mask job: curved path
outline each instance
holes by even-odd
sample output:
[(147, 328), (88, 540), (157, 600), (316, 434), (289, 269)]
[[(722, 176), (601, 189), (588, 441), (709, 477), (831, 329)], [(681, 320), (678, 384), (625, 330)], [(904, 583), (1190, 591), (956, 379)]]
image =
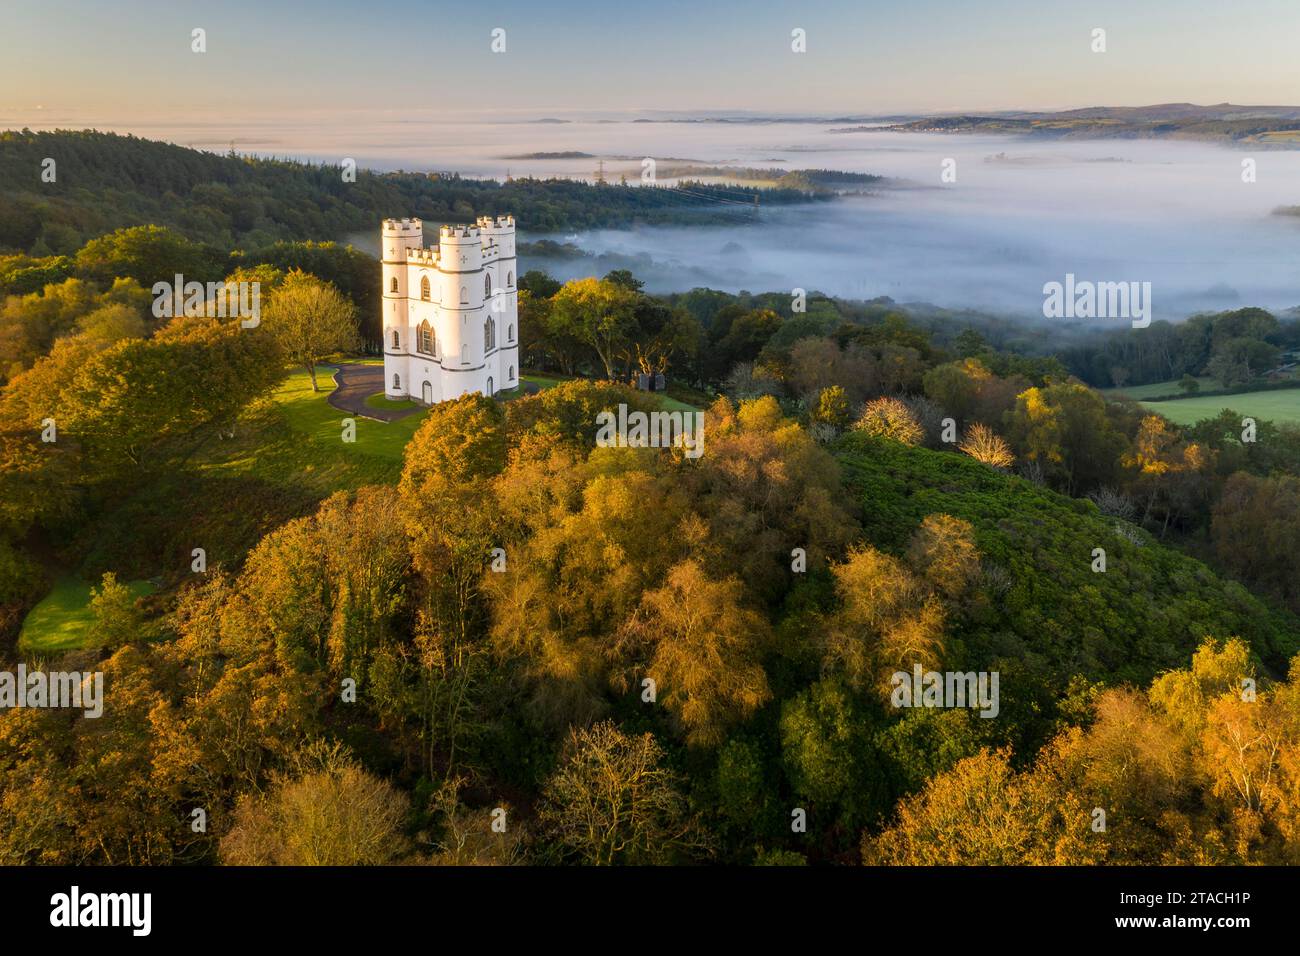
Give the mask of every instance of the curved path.
[(386, 422), (399, 420), (420, 410), (419, 406), (402, 409), (377, 408), (366, 404), (366, 398), (384, 391), (384, 369), (382, 365), (369, 365), (346, 363), (339, 363), (333, 376), (337, 386), (327, 398), (328, 403), (335, 408), (368, 418)]
[[(366, 398), (384, 391), (384, 369), (382, 365), (347, 363), (337, 363), (333, 377), (337, 387), (327, 398), (328, 403), (337, 409), (368, 418), (385, 422), (397, 421), (422, 410), (422, 406), (414, 403), (409, 408), (399, 409), (376, 408), (366, 404)], [(540, 391), (539, 386), (531, 382), (523, 382), (523, 394), (528, 395)]]

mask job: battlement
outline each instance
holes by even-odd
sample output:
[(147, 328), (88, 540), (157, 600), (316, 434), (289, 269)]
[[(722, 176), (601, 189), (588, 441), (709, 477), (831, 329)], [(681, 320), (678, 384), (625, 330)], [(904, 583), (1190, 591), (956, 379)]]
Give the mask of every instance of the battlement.
[(443, 225), (440, 230), (440, 239), (451, 239), (455, 240), (470, 239), (475, 239), (479, 238), (479, 229), (477, 225), (455, 224), (455, 225)]
[(412, 234), (422, 236), (423, 232), (422, 220), (418, 218), (404, 218), (400, 220), (388, 219), (383, 220), (383, 230), (385, 234)]
[(408, 261), (418, 261), (424, 264), (432, 265), (436, 266), (438, 257), (436, 248), (411, 248), (407, 250), (407, 257)]
[(481, 231), (486, 232), (514, 231), (515, 223), (512, 215), (494, 217), (486, 216), (478, 218), (477, 224)]

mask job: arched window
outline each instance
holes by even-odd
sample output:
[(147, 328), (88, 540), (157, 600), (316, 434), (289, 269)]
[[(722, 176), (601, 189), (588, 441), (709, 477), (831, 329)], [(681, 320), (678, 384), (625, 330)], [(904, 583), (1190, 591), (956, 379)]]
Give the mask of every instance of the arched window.
[(391, 292), (395, 294), (399, 291), (398, 288), (398, 281), (397, 277), (393, 277), (390, 284), (390, 288)]
[(461, 365), (469, 365), (469, 348), (467, 343), (463, 343), (461, 349)]
[(493, 379), (489, 376), (487, 380), (487, 384), (486, 393), (489, 397), (494, 394)]
[(393, 387), (394, 391), (400, 391), (401, 385), (400, 379), (400, 375), (394, 373), (393, 380)]
[(513, 271), (508, 271), (507, 276), (507, 289), (513, 288), (514, 282)]
[(495, 346), (495, 321), (490, 316), (485, 323), (484, 328), (484, 348), (485, 352), (492, 350)]
[(515, 381), (515, 371), (513, 366), (510, 366), (508, 372), (508, 382), (512, 382)]
[(430, 325), (427, 320), (423, 322), (419, 328), (418, 341), (418, 351), (430, 355), (436, 355), (436, 338)]
[(469, 301), (468, 290), (467, 286), (461, 286), (460, 291), (460, 304), (468, 304)]
[(515, 341), (514, 340), (513, 325), (508, 325), (508, 332), (507, 341), (511, 343)]
[(425, 301), (430, 301), (430, 284), (427, 276), (423, 276), (421, 279), (421, 299)]
[(485, 274), (484, 291), (485, 297), (490, 297), (492, 293), (490, 274)]
[(400, 348), (400, 341), (399, 334), (398, 330), (394, 329), (392, 333), (392, 346), (395, 350)]

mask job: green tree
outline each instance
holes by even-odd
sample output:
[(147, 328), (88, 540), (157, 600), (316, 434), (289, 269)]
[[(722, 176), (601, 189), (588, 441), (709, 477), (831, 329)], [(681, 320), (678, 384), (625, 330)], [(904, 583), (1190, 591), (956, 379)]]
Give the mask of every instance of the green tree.
[(1125, 441), (1107, 417), (1105, 400), (1096, 392), (1084, 385), (1072, 382), (1059, 382), (1028, 389), (1018, 397), (1016, 407), (1008, 416), (1010, 440), (1020, 456), (1039, 463), (1050, 477), (1056, 480), (1067, 493), (1075, 494), (1112, 481)]
[(158, 282), (173, 283), (176, 275), (182, 275), (185, 282), (205, 282), (218, 280), (225, 274), (226, 256), (190, 240), (168, 228), (155, 225), (145, 225), (121, 229), (87, 243), (74, 257), (78, 273), (107, 285), (119, 277), (130, 277), (148, 289)]
[(355, 351), (360, 348), (356, 311), (352, 303), (332, 285), (306, 273), (296, 270), (287, 275), (265, 311), (264, 320), (287, 360), (309, 372), (312, 390), (317, 391), (316, 365), (325, 357), (334, 353)]
[(551, 298), (551, 323), (558, 332), (570, 335), (592, 348), (602, 364), (606, 378), (614, 379), (614, 363), (620, 350), (632, 339), (636, 329), (635, 312), (639, 297), (637, 292), (613, 281), (586, 278), (570, 281)]
[(119, 583), (114, 572), (105, 572), (98, 588), (92, 588), (90, 606), (93, 620), (92, 631), (95, 639), (101, 646), (114, 647), (141, 639), (144, 616), (138, 608), (136, 598), (125, 584)]

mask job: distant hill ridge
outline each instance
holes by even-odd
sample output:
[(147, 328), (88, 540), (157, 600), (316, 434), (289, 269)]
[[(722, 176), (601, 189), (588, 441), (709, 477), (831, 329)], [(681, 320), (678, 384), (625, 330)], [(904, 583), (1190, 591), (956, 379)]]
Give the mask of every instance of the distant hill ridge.
[[(0, 131), (0, 251), (69, 254), (90, 239), (123, 227), (151, 224), (173, 227), (192, 239), (228, 249), (257, 247), (283, 240), (337, 240), (350, 233), (374, 228), (385, 217), (417, 216), (432, 224), (471, 221), (482, 215), (515, 214), (521, 228), (531, 233), (649, 224), (730, 223), (754, 215), (747, 201), (761, 192), (762, 205), (810, 201), (801, 190), (695, 184), (687, 196), (680, 190), (597, 185), (566, 179), (477, 180), (444, 173), (355, 171), (355, 181), (345, 181), (342, 166), (207, 152), (133, 136), (90, 130)], [(55, 181), (42, 181), (45, 158), (55, 159)]]

